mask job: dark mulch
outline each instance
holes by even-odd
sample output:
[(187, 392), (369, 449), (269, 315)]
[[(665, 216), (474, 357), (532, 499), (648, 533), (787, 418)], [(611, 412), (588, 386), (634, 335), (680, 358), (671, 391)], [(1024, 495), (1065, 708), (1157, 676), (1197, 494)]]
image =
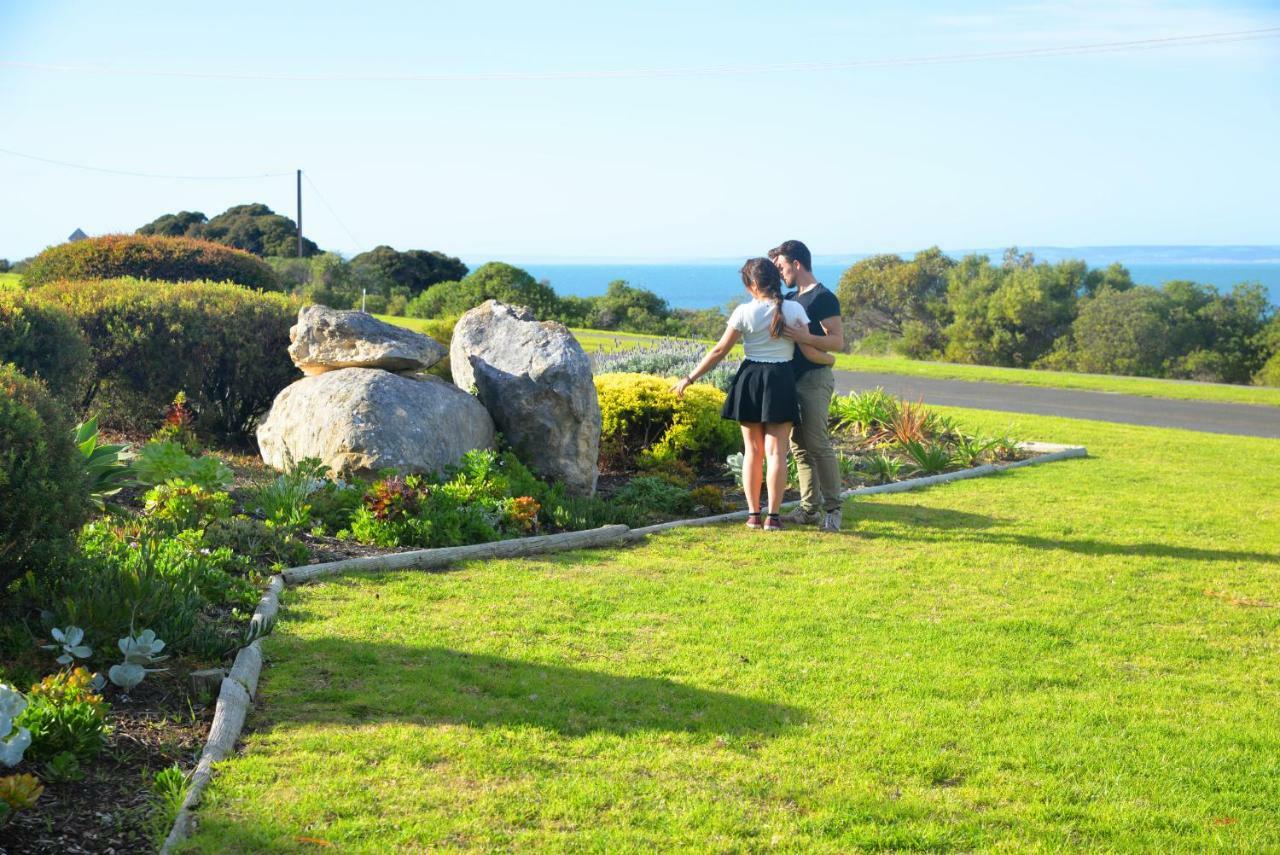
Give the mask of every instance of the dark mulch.
[[(176, 763), (188, 773), (195, 767), (213, 714), (214, 700), (193, 697), (185, 669), (176, 666), (169, 671), (152, 674), (125, 699), (111, 686), (106, 692), (111, 708), (108, 718), (112, 731), (101, 754), (84, 765), (85, 779), (76, 782), (48, 783), (35, 808), (16, 814), (0, 832), (0, 853), (126, 853), (153, 852), (167, 832), (149, 793), (153, 774)], [(6, 773), (31, 773), (45, 779), (41, 764), (26, 761)]]

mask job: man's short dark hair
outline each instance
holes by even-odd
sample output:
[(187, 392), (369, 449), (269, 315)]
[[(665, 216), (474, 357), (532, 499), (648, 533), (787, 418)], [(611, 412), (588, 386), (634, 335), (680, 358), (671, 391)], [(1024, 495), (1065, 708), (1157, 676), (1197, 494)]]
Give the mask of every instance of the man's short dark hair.
[(769, 259), (775, 259), (779, 256), (784, 256), (789, 259), (800, 263), (806, 271), (812, 272), (812, 259), (810, 251), (805, 244), (797, 240), (787, 240), (768, 252)]

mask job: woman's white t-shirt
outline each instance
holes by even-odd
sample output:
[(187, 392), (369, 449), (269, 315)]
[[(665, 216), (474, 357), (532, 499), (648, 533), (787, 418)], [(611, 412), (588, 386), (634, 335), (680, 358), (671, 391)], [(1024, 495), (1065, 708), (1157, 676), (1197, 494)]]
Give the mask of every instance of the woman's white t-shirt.
[[(745, 357), (751, 361), (774, 363), (788, 362), (792, 360), (795, 346), (792, 340), (782, 337), (772, 338), (770, 331), (776, 305), (771, 301), (754, 299), (738, 306), (729, 317), (728, 327), (737, 330), (742, 334)], [(810, 323), (804, 308), (794, 300), (784, 300), (781, 305), (785, 324)]]

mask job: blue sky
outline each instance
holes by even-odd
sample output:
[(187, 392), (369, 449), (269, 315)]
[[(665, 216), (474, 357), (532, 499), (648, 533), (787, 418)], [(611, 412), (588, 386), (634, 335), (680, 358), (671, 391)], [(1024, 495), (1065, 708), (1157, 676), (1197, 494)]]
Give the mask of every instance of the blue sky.
[[(469, 258), (600, 257), (647, 259), (744, 256), (794, 235), (822, 253), (910, 250), (922, 246), (1280, 243), (1280, 39), (1049, 58), (798, 71), (538, 79), (544, 73), (829, 63), (1053, 47), (1280, 27), (1277, 3), (1087, 0), (1029, 3), (861, 3), (649, 2), (644, 4), (439, 2), (283, 3), (0, 2), (0, 148), (121, 171), (229, 176), (306, 170), (346, 229), (305, 185), (304, 230), (323, 246), (349, 254), (380, 244), (442, 250)], [(23, 258), (80, 227), (91, 234), (131, 230), (165, 212), (191, 208), (212, 215), (232, 204), (256, 200), (293, 214), (293, 175), (250, 181), (186, 181), (97, 174), (0, 154), (0, 257)], [(349, 79), (417, 74), (452, 76), (433, 80)]]

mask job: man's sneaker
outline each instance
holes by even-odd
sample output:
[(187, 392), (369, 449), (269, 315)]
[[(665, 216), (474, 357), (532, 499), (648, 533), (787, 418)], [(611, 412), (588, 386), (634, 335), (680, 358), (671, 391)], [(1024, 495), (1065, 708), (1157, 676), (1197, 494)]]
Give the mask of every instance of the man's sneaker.
[(768, 514), (763, 525), (763, 530), (767, 532), (775, 532), (783, 530), (781, 519), (778, 514)]
[(787, 522), (797, 525), (817, 525), (820, 521), (818, 512), (809, 512), (804, 510), (801, 506), (797, 505), (794, 509), (781, 518)]
[(761, 516), (760, 512), (749, 512), (747, 517), (746, 526), (749, 529), (757, 530), (762, 528), (761, 521)]
[(826, 512), (820, 526), (820, 530), (831, 532), (840, 532), (842, 524), (842, 511), (838, 508), (837, 510)]

